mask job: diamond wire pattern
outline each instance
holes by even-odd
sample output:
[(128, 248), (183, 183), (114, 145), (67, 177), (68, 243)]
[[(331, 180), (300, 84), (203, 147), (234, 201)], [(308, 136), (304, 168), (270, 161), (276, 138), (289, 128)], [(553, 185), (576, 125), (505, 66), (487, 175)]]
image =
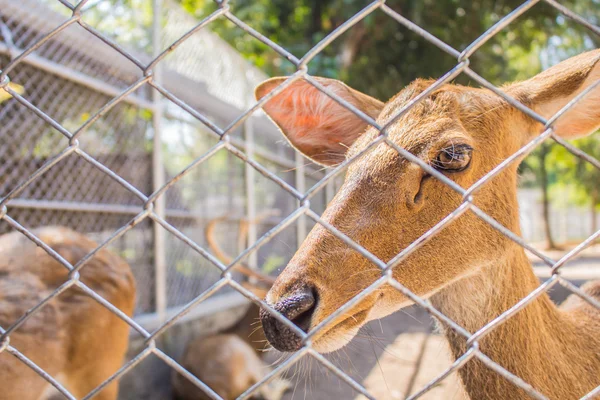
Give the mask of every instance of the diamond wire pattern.
[[(42, 119), (26, 117), (30, 111), (12, 99), (0, 105), (0, 119), (7, 122), (0, 137), (4, 140), (0, 154), (0, 193), (5, 193), (17, 185), (23, 176), (28, 176), (41, 166), (48, 156), (59, 151), (65, 144), (60, 133), (51, 129)], [(151, 191), (151, 178), (145, 171), (150, 171), (151, 157), (136, 146), (144, 139), (148, 122), (142, 118), (135, 118), (135, 123), (124, 116), (136, 110), (132, 105), (120, 103), (93, 127), (94, 133), (82, 138), (82, 142), (103, 164), (108, 165), (117, 173), (144, 192)], [(131, 205), (140, 204), (139, 200), (116, 182), (80, 157), (70, 155), (47, 172), (43, 179), (35, 180), (20, 193), (19, 200), (53, 201), (62, 206), (70, 202)], [(26, 64), (21, 64), (13, 75), (15, 81), (24, 84), (28, 98), (35, 99), (35, 104), (67, 127), (81, 121), (83, 111), (87, 109), (98, 109), (111, 98)], [(114, 227), (123, 225), (128, 219), (126, 215), (54, 210), (50, 212), (39, 206), (16, 209), (12, 216), (29, 227), (52, 225), (68, 226), (83, 233), (110, 232)], [(120, 242), (116, 249), (130, 264), (138, 285), (136, 307), (136, 313), (151, 312), (154, 302), (152, 275), (148, 270), (152, 260), (145, 250), (147, 241), (136, 232), (132, 241), (130, 235)], [(8, 233), (9, 225), (3, 222), (0, 226), (0, 233)], [(9, 61), (8, 57), (0, 56), (0, 63), (5, 66)], [(151, 224), (149, 220), (141, 230), (151, 231)], [(126, 241), (129, 250), (121, 254)], [(126, 131), (128, 135), (114, 135), (120, 131)], [(22, 140), (9, 140), (16, 136)]]
[[(0, 199), (0, 218), (40, 246), (70, 271), (70, 279), (12, 325), (0, 328), (0, 352), (7, 351), (44, 378), (67, 398), (74, 398), (63, 386), (10, 344), (10, 334), (52, 299), (71, 286), (77, 286), (128, 324), (146, 338), (147, 348), (84, 398), (91, 398), (109, 383), (126, 373), (152, 353), (188, 378), (212, 398), (219, 398), (214, 391), (186, 371), (174, 360), (157, 348), (154, 340), (193, 307), (224, 287), (229, 286), (259, 305), (303, 338), (304, 346), (262, 380), (247, 390), (240, 398), (248, 398), (261, 386), (306, 355), (314, 358), (356, 390), (369, 398), (373, 398), (363, 387), (313, 349), (310, 340), (317, 332), (382, 285), (390, 285), (429, 311), (449, 327), (467, 339), (468, 350), (444, 372), (410, 398), (417, 398), (474, 357), (536, 399), (545, 399), (544, 395), (479, 351), (478, 341), (555, 284), (560, 284), (600, 309), (600, 304), (560, 276), (559, 268), (600, 235), (600, 230), (556, 262), (542, 255), (472, 203), (472, 195), (494, 176), (516, 160), (520, 155), (534, 148), (550, 137), (576, 155), (582, 157), (598, 167), (600, 162), (574, 148), (553, 134), (552, 122), (576, 102), (571, 102), (553, 118), (546, 120), (484, 79), (469, 67), (469, 57), (488, 40), (541, 0), (527, 1), (503, 18), (461, 52), (443, 42), (387, 6), (383, 0), (374, 1), (328, 35), (303, 57), (299, 59), (249, 26), (232, 14), (226, 0), (218, 2), (220, 7), (146, 66), (115, 42), (81, 20), (81, 11), (87, 0), (74, 5), (64, 0), (58, 0), (72, 11), (72, 16), (59, 26), (28, 46), (23, 52), (3, 67), (0, 77), (0, 87), (65, 136), (70, 143)], [(469, 332), (434, 308), (428, 301), (419, 297), (393, 278), (390, 269), (466, 211), (470, 211), (504, 235), (535, 254), (552, 267), (552, 277), (533, 292), (475, 333)], [(386, 145), (394, 149), (403, 157), (416, 164), (463, 196), (463, 202), (460, 206), (389, 262), (385, 263), (331, 225), (310, 209), (310, 198), (349, 164), (379, 145)], [(477, 82), (504, 98), (508, 103), (545, 125), (545, 131), (513, 156), (501, 163), (470, 188), (464, 189), (390, 140), (386, 130), (414, 105), (443, 84), (448, 82), (463, 72)], [(232, 279), (229, 270), (301, 216), (305, 215), (321, 225), (382, 270), (382, 276), (308, 333), (304, 333), (284, 317)], [(457, 59), (457, 65), (402, 109), (383, 126), (322, 86), (307, 73), (307, 63), (340, 35), (378, 8), (383, 12)], [(229, 141), (229, 134), (242, 124), (251, 114), (297, 79), (304, 79), (378, 130), (380, 135), (373, 143), (352, 158), (343, 162), (305, 193), (300, 192), (247, 155)], [(217, 151), (225, 149), (299, 200), (300, 206), (239, 255), (229, 266), (223, 264), (154, 212), (154, 202), (182, 177)], [(152, 219), (198, 252), (222, 271), (222, 276), (214, 285), (182, 308), (179, 312), (153, 332), (148, 332), (77, 279), (79, 270), (98, 251), (111, 243), (141, 222)], [(189, 37), (217, 18), (226, 18), (247, 33), (272, 48), (297, 67), (297, 72), (226, 127), (222, 129), (154, 81), (153, 68), (168, 54)], [(209, 127), (220, 140), (216, 145), (158, 190), (148, 196), (86, 152), (77, 140), (85, 131), (131, 93), (147, 83)], [(144, 203), (138, 214), (106, 239), (93, 251), (74, 265), (70, 264), (9, 215), (7, 207), (15, 196), (69, 155), (80, 157), (117, 182)], [(10, 73), (26, 57), (68, 27), (76, 24), (85, 29), (134, 63), (143, 73), (142, 77), (104, 105), (82, 125), (73, 132), (61, 125), (8, 86)], [(553, 8), (598, 34), (600, 29), (553, 0), (546, 0)], [(600, 391), (600, 387), (583, 397), (591, 398)]]

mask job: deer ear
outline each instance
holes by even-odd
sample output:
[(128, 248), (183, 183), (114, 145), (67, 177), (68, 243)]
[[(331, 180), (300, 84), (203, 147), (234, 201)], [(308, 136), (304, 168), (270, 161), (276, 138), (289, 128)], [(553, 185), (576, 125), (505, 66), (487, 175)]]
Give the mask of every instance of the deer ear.
[[(264, 110), (279, 127), (284, 135), (293, 146), (309, 158), (320, 164), (329, 166), (337, 164), (343, 161), (347, 150), (366, 129), (368, 124), (352, 112), (304, 80), (299, 80), (294, 82), (262, 106)], [(378, 116), (383, 107), (383, 103), (366, 95), (352, 89), (339, 81), (325, 78), (316, 78), (320, 84), (374, 119)], [(285, 76), (267, 80), (258, 86), (255, 91), (255, 98), (259, 100), (285, 81)]]
[(600, 50), (593, 50), (568, 59), (556, 65), (526, 81), (514, 84), (509, 87), (509, 92), (542, 116), (547, 119), (551, 118), (574, 98), (585, 90), (589, 90), (589, 92), (554, 122), (554, 132), (560, 136), (568, 139), (583, 136), (591, 133), (600, 127)]

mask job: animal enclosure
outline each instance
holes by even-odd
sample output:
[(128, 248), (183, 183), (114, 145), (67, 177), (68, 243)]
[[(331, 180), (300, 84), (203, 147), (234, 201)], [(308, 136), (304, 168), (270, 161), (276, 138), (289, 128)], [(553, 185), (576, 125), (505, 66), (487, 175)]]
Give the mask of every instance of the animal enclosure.
[[(510, 29), (522, 15), (543, 4), (599, 36), (600, 27), (553, 0), (527, 1), (494, 23), (466, 48), (455, 49), (382, 1), (367, 2), (361, 10), (318, 42), (309, 52), (299, 57), (236, 15), (234, 2), (218, 1), (213, 13), (197, 20), (172, 1), (153, 0), (151, 21), (133, 19), (132, 25), (119, 27), (123, 37), (127, 32), (137, 38), (122, 44), (118, 33), (99, 30), (95, 25), (112, 14), (97, 1), (39, 0), (0, 0), (0, 95), (0, 132), (0, 233), (19, 231), (69, 270), (68, 280), (28, 313), (0, 329), (0, 351), (18, 359), (68, 399), (75, 398), (57, 376), (45, 373), (24, 350), (10, 344), (10, 336), (67, 287), (82, 287), (78, 271), (85, 268), (89, 257), (72, 265), (34, 235), (34, 228), (51, 225), (65, 226), (90, 236), (100, 244), (89, 256), (109, 247), (130, 264), (138, 287), (135, 315), (131, 318), (87, 288), (87, 293), (131, 327), (132, 335), (143, 340), (144, 348), (85, 398), (92, 398), (115, 379), (120, 379), (147, 358), (158, 357), (212, 398), (220, 398), (213, 390), (191, 374), (155, 343), (173, 326), (217, 309), (236, 308), (252, 300), (302, 338), (303, 346), (239, 398), (247, 398), (303, 358), (312, 358), (364, 397), (375, 398), (366, 388), (310, 346), (314, 334), (385, 284), (393, 287), (439, 320), (447, 328), (466, 338), (469, 347), (461, 357), (411, 397), (418, 398), (475, 358), (532, 397), (542, 399), (545, 395), (481, 351), (478, 342), (544, 293), (561, 286), (600, 310), (600, 303), (561, 275), (564, 265), (600, 238), (597, 230), (557, 260), (546, 255), (476, 206), (472, 197), (493, 178), (541, 144), (553, 141), (599, 170), (600, 162), (554, 133), (556, 119), (597, 87), (600, 81), (548, 120), (489, 82), (470, 64), (472, 56), (501, 30)], [(389, 139), (387, 131), (392, 122), (382, 125), (312, 77), (309, 66), (330, 44), (374, 13), (391, 19), (430, 43), (456, 63), (391, 119), (395, 121), (437, 89), (463, 75), (545, 126), (541, 133), (472, 186), (464, 188)], [(391, 270), (464, 213), (472, 213), (540, 260), (550, 275), (538, 288), (477, 332), (470, 332), (393, 278)], [(379, 146), (388, 146), (462, 196), (459, 206), (389, 262), (384, 262), (320, 217), (328, 202), (332, 200), (349, 165)], [(322, 226), (381, 270), (381, 277), (308, 333), (299, 330), (279, 312), (242, 286), (234, 267), (241, 262), (275, 276), (286, 264), (314, 225)], [(302, 79), (381, 132), (367, 148), (327, 170), (309, 162), (286, 142), (261, 109), (271, 98)], [(272, 92), (256, 102), (253, 89), (269, 77), (208, 29), (212, 22), (227, 19), (243, 34), (269, 48), (295, 71)], [(236, 257), (226, 265), (210, 252), (203, 231), (210, 219), (228, 217), (217, 235), (227, 252)], [(238, 244), (237, 227), (242, 218), (249, 221), (248, 239)], [(597, 388), (582, 398), (591, 399), (600, 394), (600, 377)], [(258, 215), (270, 215), (256, 223)]]

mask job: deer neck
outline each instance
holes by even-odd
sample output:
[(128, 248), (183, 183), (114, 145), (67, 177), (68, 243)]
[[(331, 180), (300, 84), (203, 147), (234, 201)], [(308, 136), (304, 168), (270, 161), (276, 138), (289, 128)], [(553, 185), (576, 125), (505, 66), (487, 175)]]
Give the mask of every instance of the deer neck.
[[(597, 350), (589, 349), (593, 341), (578, 324), (577, 319), (556, 307), (547, 294), (543, 294), (479, 341), (480, 350), (490, 358), (550, 398), (573, 398), (574, 394), (585, 393), (593, 388), (584, 378), (592, 368), (600, 368)], [(539, 283), (523, 250), (515, 246), (505, 259), (483, 267), (476, 273), (454, 283), (431, 298), (432, 304), (443, 313), (471, 332), (475, 332), (537, 288)], [(459, 372), (466, 391), (472, 399), (495, 398), (517, 399), (529, 397), (520, 389), (487, 367), (477, 359), (472, 359)], [(467, 351), (466, 340), (449, 328), (444, 328), (453, 355), (456, 359)]]

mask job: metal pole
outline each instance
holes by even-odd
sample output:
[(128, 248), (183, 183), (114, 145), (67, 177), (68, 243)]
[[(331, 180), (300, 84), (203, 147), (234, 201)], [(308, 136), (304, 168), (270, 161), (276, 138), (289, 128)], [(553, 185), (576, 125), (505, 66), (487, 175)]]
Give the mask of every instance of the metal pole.
[[(295, 154), (295, 177), (296, 189), (303, 194), (306, 190), (306, 181), (304, 159), (302, 155), (298, 151)], [(296, 228), (297, 239), (297, 243), (298, 249), (305, 238), (307, 234), (307, 226), (306, 219), (303, 214), (297, 221)]]
[[(156, 311), (159, 322), (162, 323), (166, 320), (167, 300), (167, 292), (166, 283), (167, 279), (165, 245), (165, 231), (157, 222), (153, 222), (154, 244), (155, 288)], [(157, 190), (164, 185), (165, 182), (161, 135), (161, 127), (163, 116), (163, 108), (161, 104), (161, 97), (158, 91), (152, 90), (152, 100), (154, 104), (154, 110), (152, 122), (154, 131), (153, 144), (152, 172), (153, 174), (153, 189)], [(153, 0), (153, 30), (152, 34), (153, 52), (155, 57), (159, 55), (161, 50), (161, 28), (162, 0)], [(156, 200), (154, 205), (156, 214), (162, 218), (165, 218), (165, 198), (164, 195)], [(153, 73), (155, 82), (161, 84), (161, 65), (160, 63), (155, 66)]]
[[(256, 200), (255, 183), (256, 171), (249, 165), (245, 162), (245, 180), (246, 202), (246, 213), (249, 223), (248, 227), (247, 246), (250, 246), (257, 241), (256, 212)], [(252, 118), (248, 118), (243, 124), (244, 133), (245, 151), (249, 158), (253, 158), (255, 150), (254, 147), (254, 134)], [(253, 252), (248, 259), (248, 263), (251, 268), (257, 268), (258, 265), (257, 252)]]
[(336, 192), (335, 187), (335, 182), (333, 181), (328, 181), (325, 187), (325, 196), (326, 204), (327, 204), (332, 201), (334, 196)]

